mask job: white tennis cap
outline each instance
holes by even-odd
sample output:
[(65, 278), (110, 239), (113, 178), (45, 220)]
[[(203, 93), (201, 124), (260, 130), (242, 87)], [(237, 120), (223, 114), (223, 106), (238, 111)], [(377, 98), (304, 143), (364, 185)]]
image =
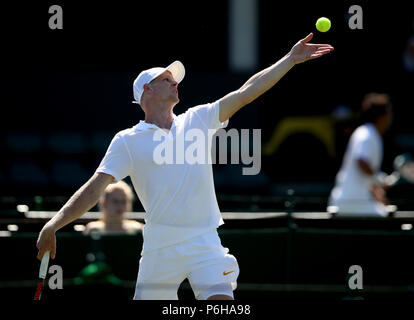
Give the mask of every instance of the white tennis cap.
[(166, 71), (170, 71), (175, 81), (179, 83), (183, 80), (185, 73), (185, 69), (183, 64), (179, 61), (175, 61), (167, 67), (163, 68), (161, 67), (157, 67), (142, 71), (135, 80), (133, 84), (133, 90), (135, 102), (134, 100), (133, 103), (140, 104), (142, 95), (144, 91), (144, 85), (149, 83), (157, 77)]

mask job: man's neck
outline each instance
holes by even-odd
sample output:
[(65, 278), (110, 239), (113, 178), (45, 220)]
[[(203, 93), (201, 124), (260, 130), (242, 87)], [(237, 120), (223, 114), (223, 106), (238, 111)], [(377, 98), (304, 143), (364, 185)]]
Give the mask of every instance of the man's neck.
[(172, 109), (169, 109), (164, 112), (160, 112), (152, 114), (146, 114), (145, 118), (145, 122), (157, 125), (160, 128), (170, 130), (172, 125), (173, 119), (174, 119)]
[(384, 135), (385, 131), (385, 130), (381, 124), (382, 123), (377, 122), (373, 122), (375, 123), (372, 123), (376, 129), (377, 131), (381, 136)]

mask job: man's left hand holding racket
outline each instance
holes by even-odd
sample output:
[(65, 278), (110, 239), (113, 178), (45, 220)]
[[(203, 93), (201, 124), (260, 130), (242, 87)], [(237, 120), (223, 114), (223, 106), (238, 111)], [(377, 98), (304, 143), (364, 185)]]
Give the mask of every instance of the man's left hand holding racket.
[(34, 300), (40, 300), (41, 298), (42, 291), (44, 286), (48, 267), (50, 252), (51, 251), (46, 251), (43, 256), (41, 262), (39, 273), (39, 280), (37, 285), (36, 292), (34, 298)]
[(42, 291), (44, 286), (46, 276), (48, 268), (49, 258), (50, 256), (53, 260), (55, 258), (56, 248), (56, 239), (55, 232), (53, 228), (47, 228), (47, 223), (40, 233), (37, 242), (36, 246), (39, 251), (37, 257), (41, 261), (39, 273), (39, 280), (37, 286), (35, 295), (33, 300), (40, 300)]

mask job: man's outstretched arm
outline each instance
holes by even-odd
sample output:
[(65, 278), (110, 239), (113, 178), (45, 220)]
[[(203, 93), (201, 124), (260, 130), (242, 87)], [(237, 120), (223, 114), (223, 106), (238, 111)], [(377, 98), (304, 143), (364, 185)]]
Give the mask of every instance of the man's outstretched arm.
[(56, 240), (55, 233), (61, 228), (82, 216), (86, 212), (95, 206), (100, 196), (108, 185), (114, 181), (114, 178), (110, 175), (103, 173), (95, 173), (69, 200), (55, 216), (45, 224), (40, 233), (37, 242), (38, 254), (37, 258), (40, 260), (45, 252), (49, 250), (51, 258), (54, 259), (56, 252)]
[(220, 100), (220, 114), (219, 116), (221, 123), (227, 120), (236, 112), (245, 105), (251, 102), (271, 88), (296, 64), (298, 64), (308, 60), (317, 58), (333, 50), (333, 47), (328, 44), (315, 44), (307, 43), (312, 39), (313, 35), (311, 32), (307, 37), (301, 40), (294, 45), (289, 53), (273, 65), (261, 71), (254, 75), (239, 89), (228, 94), (221, 99)]

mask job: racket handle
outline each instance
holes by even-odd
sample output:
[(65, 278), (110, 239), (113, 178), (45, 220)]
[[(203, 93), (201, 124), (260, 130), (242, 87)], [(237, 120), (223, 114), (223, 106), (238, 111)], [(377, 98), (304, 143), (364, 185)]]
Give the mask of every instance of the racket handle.
[(42, 258), (40, 267), (39, 272), (39, 278), (45, 279), (46, 277), (48, 266), (50, 254), (50, 252), (49, 250), (45, 252)]

